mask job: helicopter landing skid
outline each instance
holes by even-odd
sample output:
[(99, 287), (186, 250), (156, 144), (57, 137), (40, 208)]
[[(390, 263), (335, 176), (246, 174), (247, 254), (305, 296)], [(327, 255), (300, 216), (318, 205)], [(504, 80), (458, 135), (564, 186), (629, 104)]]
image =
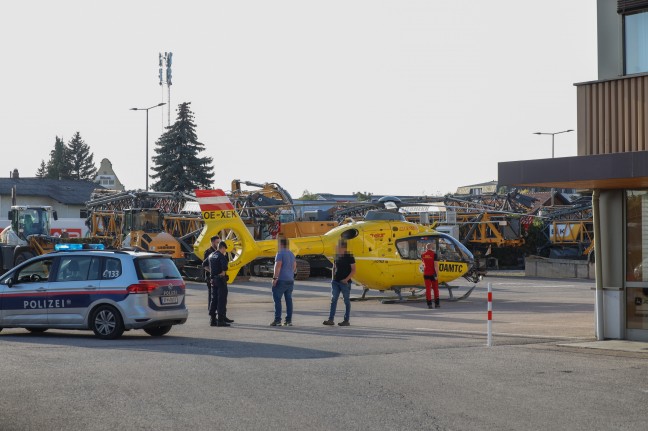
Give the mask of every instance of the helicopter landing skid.
[(386, 304), (400, 302), (416, 302), (421, 300), (425, 296), (419, 292), (421, 292), (424, 290), (421, 288), (409, 288), (411, 294), (407, 297), (403, 297), (401, 288), (393, 288), (394, 291), (398, 297), (394, 298), (393, 296), (381, 298), (381, 303)]
[[(356, 297), (350, 297), (350, 301), (361, 301), (378, 300), (385, 301), (385, 300), (393, 302), (405, 301), (408, 299), (405, 299), (397, 292), (398, 297), (396, 299), (392, 296), (378, 296), (366, 297), (366, 295), (371, 290), (367, 288), (363, 288), (362, 296)], [(384, 293), (384, 290), (379, 292)]]
[(448, 301), (452, 302), (456, 302), (461, 300), (466, 299), (469, 297), (476, 286), (476, 284), (472, 284), (474, 285), (460, 297), (455, 297), (452, 291), (452, 289), (456, 289), (457, 287), (458, 286), (453, 287), (446, 283), (442, 283), (444, 287), (448, 289), (449, 296)]
[[(397, 296), (376, 297), (366, 298), (366, 294), (369, 289), (364, 289), (361, 297), (355, 298), (351, 298), (352, 301), (363, 301), (371, 299), (378, 299), (381, 303), (386, 304), (405, 302), (417, 302), (426, 300), (424, 292), (424, 289), (411, 289), (411, 295), (403, 296), (401, 288), (395, 288), (394, 290)], [(445, 287), (448, 291), (449, 296), (446, 300), (450, 302), (457, 302), (469, 298), (476, 286), (475, 284), (471, 287), (461, 296), (455, 296), (452, 290), (461, 287), (459, 286), (452, 286), (443, 282), (441, 287)]]
[(350, 301), (366, 301), (372, 299), (377, 299), (375, 298), (367, 298), (366, 295), (369, 291), (369, 289), (364, 287), (363, 286), (363, 291), (361, 296), (359, 297), (350, 297)]

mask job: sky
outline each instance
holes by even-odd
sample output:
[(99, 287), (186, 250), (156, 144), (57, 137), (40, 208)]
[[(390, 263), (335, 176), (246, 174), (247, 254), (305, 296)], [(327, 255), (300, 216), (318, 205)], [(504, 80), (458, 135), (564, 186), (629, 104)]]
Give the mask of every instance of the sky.
[[(173, 52), (170, 102), (172, 123), (179, 103), (191, 102), (198, 138), (207, 148), (201, 156), (214, 157), (214, 187), (229, 190), (232, 179), (278, 183), (297, 198), (305, 191), (347, 194), (359, 191), (382, 195), (442, 195), (455, 192), (458, 187), (497, 179), (497, 162), (551, 158), (551, 137), (532, 134), (576, 129), (576, 83), (597, 80), (595, 0), (478, 0), (452, 1), (364, 0), (110, 1), (38, 1), (5, 3), (0, 18), (0, 95), (0, 174), (18, 169), (21, 177), (33, 177), (42, 160), (48, 160), (57, 135), (67, 142), (77, 130), (89, 146), (96, 164), (106, 157), (126, 189), (144, 189), (146, 178), (146, 114), (129, 108), (145, 108), (167, 101), (166, 87), (158, 85), (158, 53)], [(149, 156), (153, 156), (156, 142), (168, 121), (166, 107), (149, 111)], [(555, 157), (576, 156), (576, 132), (555, 136)]]

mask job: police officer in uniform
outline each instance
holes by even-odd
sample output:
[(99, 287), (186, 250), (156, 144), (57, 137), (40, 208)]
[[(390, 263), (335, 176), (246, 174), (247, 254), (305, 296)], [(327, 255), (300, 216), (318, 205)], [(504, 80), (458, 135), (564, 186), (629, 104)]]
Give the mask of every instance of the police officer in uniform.
[(228, 266), (228, 262), (225, 255), (227, 248), (226, 242), (222, 241), (218, 244), (218, 250), (210, 255), (209, 260), (210, 273), (212, 284), (212, 294), (210, 308), (211, 326), (229, 327), (233, 320), (227, 318), (226, 311), (228, 291), (227, 284), (228, 277), (226, 273)]
[(217, 235), (210, 237), (211, 245), (204, 253), (202, 265), (204, 269), (205, 273), (205, 281), (207, 286), (208, 292), (208, 301), (207, 305), (209, 310), (211, 306), (212, 296), (212, 289), (210, 272), (209, 265), (209, 256), (217, 250), (218, 245), (220, 241), (220, 237)]

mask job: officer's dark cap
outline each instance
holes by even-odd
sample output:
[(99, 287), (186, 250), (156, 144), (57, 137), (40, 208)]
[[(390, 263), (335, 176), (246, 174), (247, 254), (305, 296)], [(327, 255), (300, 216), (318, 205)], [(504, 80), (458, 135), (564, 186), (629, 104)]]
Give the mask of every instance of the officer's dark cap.
[(227, 245), (225, 241), (221, 241), (218, 245), (218, 249), (224, 248), (222, 249), (227, 249)]
[(215, 235), (211, 237), (210, 240), (212, 242), (216, 240), (218, 240), (221, 238), (217, 235)]

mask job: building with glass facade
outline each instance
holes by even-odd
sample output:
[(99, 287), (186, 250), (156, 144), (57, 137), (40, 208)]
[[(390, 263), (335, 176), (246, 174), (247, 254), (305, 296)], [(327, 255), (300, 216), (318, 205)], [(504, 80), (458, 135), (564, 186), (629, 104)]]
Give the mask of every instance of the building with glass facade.
[(575, 84), (577, 89), (578, 132), (578, 156), (553, 159), (507, 162), (499, 164), (498, 181), (502, 186), (568, 187), (592, 191), (595, 238), (596, 296), (596, 333), (598, 339), (624, 339), (648, 341), (648, 0), (597, 0), (598, 63), (598, 80)]

